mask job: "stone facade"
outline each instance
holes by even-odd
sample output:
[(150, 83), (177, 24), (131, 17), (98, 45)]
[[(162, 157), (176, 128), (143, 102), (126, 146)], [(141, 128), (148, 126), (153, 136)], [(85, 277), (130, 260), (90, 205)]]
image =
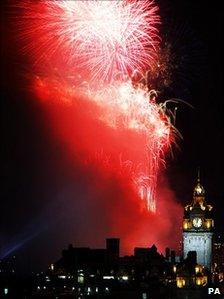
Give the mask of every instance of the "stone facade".
[(183, 248), (184, 258), (186, 258), (189, 251), (196, 251), (197, 253), (197, 263), (206, 267), (209, 268), (211, 267), (212, 251), (212, 239), (213, 233), (209, 232), (184, 232), (183, 235)]

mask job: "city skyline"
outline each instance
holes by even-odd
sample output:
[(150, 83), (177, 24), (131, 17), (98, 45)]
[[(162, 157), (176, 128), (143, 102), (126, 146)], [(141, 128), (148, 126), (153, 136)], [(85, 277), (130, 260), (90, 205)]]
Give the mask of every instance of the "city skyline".
[[(107, 237), (121, 237), (127, 243), (125, 237), (131, 234), (133, 226), (137, 221), (140, 214), (134, 215), (134, 204), (120, 206), (121, 194), (114, 204), (121, 209), (117, 219), (121, 224), (116, 227), (116, 212), (111, 205), (104, 198), (116, 198), (117, 193), (125, 189), (116, 187), (116, 182), (111, 182), (95, 169), (93, 164), (91, 168), (84, 168), (58, 137), (45, 109), (35, 99), (27, 84), (30, 78), (30, 58), (23, 53), (14, 39), (11, 32), (13, 26), (6, 0), (1, 11), (3, 31), (1, 35), (1, 44), (2, 66), (1, 70), (2, 92), (2, 133), (3, 142), (2, 153), (3, 177), (1, 226), (3, 231), (0, 241), (1, 253), (2, 257), (23, 252), (31, 257), (32, 265), (39, 265), (43, 268), (60, 254), (60, 250), (69, 243), (82, 246), (89, 243), (91, 247), (102, 247), (103, 240)], [(222, 118), (223, 108), (222, 92), (223, 74), (222, 41), (222, 11), (217, 0), (213, 6), (203, 1), (182, 1), (182, 3), (167, 1), (157, 1), (162, 22), (160, 29), (163, 35), (168, 34), (171, 41), (176, 45), (177, 55), (180, 59), (180, 69), (173, 72), (173, 84), (161, 92), (164, 99), (177, 98), (194, 107), (179, 103), (176, 118), (176, 127), (184, 138), (177, 141), (180, 150), (174, 147), (174, 158), (168, 157), (167, 167), (159, 177), (158, 185), (164, 187), (168, 200), (163, 202), (163, 192), (160, 193), (161, 201), (159, 205), (163, 217), (156, 221), (152, 216), (152, 223), (158, 227), (167, 214), (172, 213), (161, 228), (173, 225), (168, 234), (158, 229), (158, 245), (154, 241), (157, 237), (155, 231), (154, 238), (150, 239), (153, 229), (149, 228), (149, 239), (145, 238), (147, 230), (142, 223), (141, 228), (135, 227), (136, 231), (145, 229), (144, 240), (134, 238), (133, 245), (136, 241), (152, 246), (152, 242), (161, 249), (169, 246), (178, 248), (182, 230), (177, 226), (181, 224), (183, 207), (190, 201), (197, 177), (197, 168), (201, 168), (201, 180), (206, 192), (206, 198), (214, 207), (215, 229), (223, 235), (223, 219), (222, 215), (223, 201), (222, 171), (223, 167), (223, 146), (222, 142), (224, 130)], [(121, 221), (122, 215), (130, 214), (129, 220)], [(172, 230), (177, 236), (175, 240), (171, 240)], [(93, 198), (100, 197), (98, 201), (92, 202), (92, 194), (95, 194)], [(77, 196), (77, 205), (73, 202)], [(124, 232), (122, 226), (128, 227)], [(123, 253), (129, 253), (126, 248)], [(99, 192), (100, 187), (104, 190)]]

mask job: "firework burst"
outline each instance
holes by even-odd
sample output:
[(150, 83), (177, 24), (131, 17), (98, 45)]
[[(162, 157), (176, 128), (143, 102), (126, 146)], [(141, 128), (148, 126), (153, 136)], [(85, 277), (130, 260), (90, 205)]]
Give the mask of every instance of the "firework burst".
[[(41, 98), (52, 99), (69, 104), (77, 98), (77, 94), (83, 94), (82, 99), (86, 99), (99, 108), (100, 112), (95, 111), (95, 118), (113, 131), (120, 149), (118, 156), (123, 158), (116, 164), (114, 173), (120, 172), (119, 163), (125, 171), (130, 168), (131, 178), (135, 189), (139, 195), (146, 203), (148, 209), (152, 211), (156, 210), (155, 196), (158, 176), (166, 154), (175, 137), (175, 131), (166, 112), (165, 105), (160, 105), (156, 103), (157, 92), (148, 90), (147, 86), (154, 87), (146, 81), (142, 84), (134, 78), (136, 73), (143, 74), (145, 70), (152, 74), (157, 73), (159, 46), (160, 40), (157, 27), (160, 22), (158, 14), (158, 7), (150, 0), (121, 0), (107, 1), (95, 0), (91, 1), (49, 0), (32, 1), (24, 0), (18, 3), (18, 7), (21, 11), (21, 15), (17, 23), (25, 50), (33, 57), (39, 74), (38, 85), (38, 92)], [(122, 140), (117, 140), (122, 136), (127, 139), (133, 134), (132, 145), (136, 140), (140, 140), (141, 146), (136, 146), (136, 150), (128, 147), (128, 142), (124, 145)], [(106, 152), (106, 160), (113, 154)], [(125, 153), (123, 156), (122, 149)]]
[(141, 71), (150, 67), (155, 63), (156, 56), (159, 40), (157, 26), (159, 22), (159, 18), (157, 14), (158, 7), (154, 5), (153, 1), (144, 0), (140, 1), (119, 0), (109, 1), (60, 1), (52, 0), (50, 1), (23, 1), (18, 4), (22, 11), (22, 17), (19, 22), (21, 31), (21, 36), (26, 43), (26, 50), (35, 54), (36, 62), (48, 61), (54, 65), (59, 61), (70, 69), (81, 72), (84, 70), (91, 73), (91, 77), (96, 83), (96, 80), (111, 82), (116, 74), (129, 75), (136, 69)]

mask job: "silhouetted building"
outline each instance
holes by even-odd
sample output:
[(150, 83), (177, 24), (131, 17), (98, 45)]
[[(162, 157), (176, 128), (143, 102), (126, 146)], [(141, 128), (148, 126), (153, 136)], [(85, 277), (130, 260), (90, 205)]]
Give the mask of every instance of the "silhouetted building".
[[(213, 260), (212, 273), (210, 268), (212, 253), (213, 220), (211, 214), (212, 207), (205, 202), (205, 193), (199, 179), (193, 193), (193, 202), (185, 208), (185, 213), (183, 221), (183, 257), (178, 257), (173, 249), (166, 248), (165, 256), (158, 251), (155, 244), (146, 248), (138, 247), (134, 248), (134, 255), (120, 257), (120, 240), (116, 238), (106, 238), (106, 247), (99, 249), (92, 249), (88, 247), (75, 247), (71, 244), (63, 250), (61, 258), (55, 263), (50, 265), (48, 271), (35, 274), (30, 281), (25, 282), (17, 279), (13, 272), (15, 260), (6, 260), (0, 264), (0, 294), (11, 299), (27, 297), (33, 299), (67, 298), (76, 299), (92, 298), (150, 299), (198, 299), (213, 298), (207, 296), (208, 287), (214, 288), (219, 287), (224, 289), (223, 275), (224, 271), (224, 243), (220, 238), (216, 238), (213, 245)], [(21, 296), (14, 297), (19, 292)]]
[(119, 258), (120, 252), (120, 239), (118, 238), (107, 238), (106, 241), (106, 248), (108, 257), (112, 260), (117, 259)]

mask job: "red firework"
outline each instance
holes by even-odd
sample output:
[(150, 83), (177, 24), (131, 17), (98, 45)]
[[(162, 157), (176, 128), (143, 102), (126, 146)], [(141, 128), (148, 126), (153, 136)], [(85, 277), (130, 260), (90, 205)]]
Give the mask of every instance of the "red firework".
[[(118, 140), (120, 151), (119, 155), (124, 157), (121, 162), (122, 166), (131, 165), (131, 177), (133, 188), (141, 198), (145, 200), (148, 210), (156, 211), (155, 197), (157, 178), (166, 153), (173, 140), (173, 128), (169, 118), (165, 113), (161, 105), (156, 104), (155, 100), (147, 89), (139, 85), (135, 87), (127, 77), (136, 70), (141, 73), (144, 69), (149, 68), (156, 62), (157, 50), (159, 42), (157, 24), (159, 23), (158, 8), (153, 1), (144, 0), (140, 1), (135, 0), (95, 1), (46, 0), (34, 2), (25, 0), (17, 4), (22, 11), (22, 15), (17, 24), (21, 31), (20, 36), (25, 44), (25, 50), (35, 58), (36, 69), (44, 74), (39, 81), (38, 91), (42, 90), (41, 97), (50, 98), (55, 98), (68, 103), (77, 100), (77, 93), (84, 95), (81, 99), (87, 99), (100, 109), (95, 111), (95, 118), (100, 122), (118, 132), (116, 136), (120, 139), (121, 133), (125, 141), (133, 132), (136, 140), (140, 140), (141, 147), (134, 151), (122, 140)], [(111, 157), (114, 153), (105, 150), (107, 156)], [(115, 162), (111, 168), (120, 169)], [(96, 147), (96, 152), (102, 149)], [(73, 130), (80, 130), (76, 126)], [(91, 154), (96, 155), (90, 149)], [(68, 78), (72, 72), (72, 77)]]
[(120, 74), (125, 75), (131, 74), (136, 69), (141, 71), (152, 66), (155, 62), (159, 40), (157, 26), (159, 22), (159, 16), (157, 15), (158, 7), (154, 5), (153, 1), (144, 0), (138, 1), (123, 0), (105, 1), (86, 1), (54, 0), (46, 1), (23, 1), (18, 4), (22, 11), (22, 17), (20, 21), (21, 36), (25, 40), (27, 51), (35, 55), (36, 63), (49, 63), (55, 67), (67, 67), (75, 72), (83, 72), (86, 79), (86, 73), (91, 73), (91, 79), (96, 80), (111, 82), (115, 76)]
[[(158, 105), (151, 97), (152, 92), (150, 92), (140, 86), (134, 87), (130, 81), (124, 82), (114, 82), (113, 85), (108, 85), (96, 91), (89, 89), (85, 85), (72, 89), (70, 83), (47, 77), (38, 79), (35, 84), (36, 89), (40, 98), (48, 101), (52, 100), (69, 107), (73, 110), (74, 104), (91, 103), (91, 107), (90, 119), (95, 119), (106, 128), (110, 128), (107, 141), (110, 140), (110, 135), (116, 138), (116, 148), (109, 147), (96, 141), (87, 147), (85, 142), (84, 150), (89, 154), (91, 160), (96, 160), (102, 165), (107, 165), (111, 172), (126, 175), (131, 179), (133, 189), (136, 190), (141, 199), (145, 201), (147, 209), (155, 212), (156, 208), (156, 193), (157, 179), (166, 154), (174, 140), (175, 134), (175, 129), (166, 113), (165, 104)], [(74, 130), (80, 130), (76, 126)], [(111, 138), (111, 143), (115, 142)], [(89, 130), (87, 125), (86, 130)]]

